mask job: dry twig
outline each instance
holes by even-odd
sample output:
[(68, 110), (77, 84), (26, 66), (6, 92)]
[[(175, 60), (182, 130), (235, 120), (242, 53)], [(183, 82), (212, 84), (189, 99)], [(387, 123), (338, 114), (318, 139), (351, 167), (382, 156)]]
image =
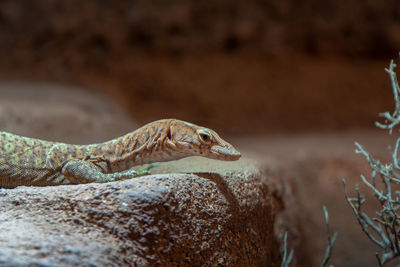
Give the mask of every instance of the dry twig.
[(331, 236), (329, 224), (329, 217), (327, 209), (324, 205), (323, 207), (324, 215), (325, 215), (326, 229), (328, 244), (327, 248), (326, 249), (325, 255), (320, 266), (323, 267), (327, 264), (331, 256), (334, 243), (335, 242), (338, 235), (338, 232), (336, 232)]
[(293, 254), (294, 252), (293, 247), (290, 251), (288, 255), (287, 250), (287, 232), (285, 232), (283, 240), (283, 247), (281, 252), (282, 258), (281, 267), (288, 267), (290, 264), (293, 258)]
[[(392, 155), (392, 162), (388, 164), (384, 164), (378, 160), (375, 160), (360, 144), (356, 143), (356, 153), (361, 154), (365, 157), (369, 164), (371, 169), (371, 177), (367, 178), (361, 174), (362, 182), (371, 190), (374, 196), (379, 202), (381, 209), (375, 213), (377, 215), (371, 218), (367, 214), (362, 211), (362, 207), (366, 200), (359, 190), (358, 185), (356, 185), (356, 197), (349, 197), (346, 182), (343, 178), (344, 192), (346, 200), (352, 209), (362, 230), (373, 243), (380, 247), (381, 252), (376, 254), (379, 266), (383, 266), (386, 263), (400, 256), (400, 217), (398, 211), (400, 207), (400, 202), (399, 198), (400, 192), (396, 187), (400, 182), (400, 170), (398, 152), (400, 144), (400, 138), (398, 138)], [(400, 90), (395, 71), (396, 64), (392, 60), (389, 67), (386, 71), (389, 74), (393, 91), (395, 103), (395, 110), (391, 115), (388, 111), (379, 115), (385, 119), (384, 123), (376, 122), (376, 126), (384, 129), (388, 129), (390, 134), (393, 132), (393, 128), (400, 123), (400, 100), (399, 96)]]
[[(325, 216), (326, 230), (327, 235), (328, 245), (326, 249), (325, 254), (320, 266), (325, 267), (327, 264), (330, 258), (332, 253), (332, 249), (338, 235), (338, 232), (335, 232), (332, 237), (330, 230), (329, 223), (329, 217), (328, 212), (325, 206), (323, 206), (324, 216)], [(283, 239), (283, 243), (281, 251), (282, 259), (281, 267), (287, 267), (291, 264), (293, 257), (294, 250), (292, 248), (289, 253), (288, 255), (287, 248), (287, 232), (285, 232)], [(333, 267), (332, 264), (331, 267)]]

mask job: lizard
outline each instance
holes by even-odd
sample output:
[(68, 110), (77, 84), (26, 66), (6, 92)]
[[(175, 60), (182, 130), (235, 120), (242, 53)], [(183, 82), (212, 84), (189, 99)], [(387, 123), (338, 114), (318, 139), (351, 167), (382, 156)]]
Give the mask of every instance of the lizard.
[(28, 186), (44, 186), (98, 182), (99, 183), (132, 178), (145, 174), (149, 174), (148, 169), (141, 173), (132, 169), (133, 166), (175, 160), (191, 156), (201, 156), (219, 160), (232, 161), (237, 160), (242, 156), (232, 145), (224, 140), (213, 130), (177, 119), (164, 119), (151, 122), (136, 130), (114, 139), (101, 143), (82, 145), (70, 144), (59, 142), (54, 142), (21, 136), (6, 132), (0, 132), (0, 188), (12, 188), (23, 185)]

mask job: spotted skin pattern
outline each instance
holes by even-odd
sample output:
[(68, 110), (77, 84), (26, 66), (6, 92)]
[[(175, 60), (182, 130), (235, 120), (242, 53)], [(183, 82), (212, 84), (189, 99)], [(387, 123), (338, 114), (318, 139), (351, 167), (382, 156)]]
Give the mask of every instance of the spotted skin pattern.
[(22, 185), (33, 186), (42, 186), (66, 184), (75, 184), (95, 182), (107, 182), (135, 177), (141, 174), (131, 169), (133, 166), (156, 162), (175, 160), (191, 156), (199, 156), (228, 161), (237, 160), (242, 156), (233, 146), (219, 137), (217, 133), (210, 129), (179, 120), (173, 119), (165, 119), (152, 122), (130, 133), (103, 143), (84, 145), (76, 145), (57, 142), (53, 142), (20, 136), (5, 132), (0, 132), (0, 187), (11, 188)]

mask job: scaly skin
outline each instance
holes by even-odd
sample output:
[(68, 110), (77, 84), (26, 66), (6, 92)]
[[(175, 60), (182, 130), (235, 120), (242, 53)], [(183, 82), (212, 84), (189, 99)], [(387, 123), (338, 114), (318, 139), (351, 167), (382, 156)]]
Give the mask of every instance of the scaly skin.
[(15, 135), (10, 133), (0, 132), (0, 187), (11, 188), (22, 185), (41, 186), (67, 184), (74, 184), (94, 182), (105, 182), (136, 177), (139, 173), (129, 169), (133, 166), (156, 162), (169, 161), (191, 156), (201, 156), (221, 160), (238, 160), (241, 155), (234, 147), (222, 139), (212, 130), (186, 122), (174, 119), (165, 119), (150, 123), (134, 131), (123, 136), (103, 143), (84, 145), (76, 145), (47, 141)]

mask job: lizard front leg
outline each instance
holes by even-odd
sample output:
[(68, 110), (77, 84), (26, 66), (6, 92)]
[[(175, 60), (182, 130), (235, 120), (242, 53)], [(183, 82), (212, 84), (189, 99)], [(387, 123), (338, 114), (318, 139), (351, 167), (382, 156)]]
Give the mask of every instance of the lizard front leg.
[(66, 178), (72, 183), (75, 184), (95, 182), (99, 182), (100, 183), (132, 178), (142, 175), (148, 174), (148, 172), (137, 172), (134, 170), (128, 170), (123, 172), (109, 173), (103, 173), (101, 168), (96, 164), (89, 161), (81, 160), (77, 159), (73, 159), (66, 162), (62, 167), (61, 174)]

